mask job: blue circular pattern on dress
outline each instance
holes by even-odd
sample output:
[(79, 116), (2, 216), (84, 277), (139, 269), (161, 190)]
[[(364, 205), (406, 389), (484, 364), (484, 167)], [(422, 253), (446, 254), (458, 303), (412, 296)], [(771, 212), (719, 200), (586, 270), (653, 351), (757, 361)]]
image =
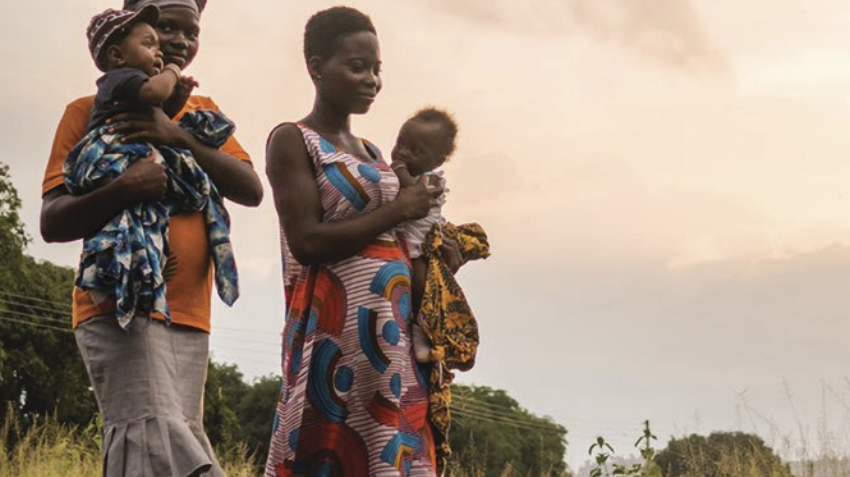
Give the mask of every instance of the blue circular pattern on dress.
[(399, 297), (398, 304), (399, 311), (404, 320), (409, 320), (411, 312), (411, 302), (410, 293), (405, 292)]
[(394, 321), (391, 320), (386, 322), (382, 329), (382, 335), (385, 340), (390, 344), (394, 346), (399, 344), (400, 338), (400, 330), (398, 324)]
[(362, 177), (373, 183), (378, 183), (381, 179), (381, 175), (379, 171), (374, 167), (368, 164), (361, 164), (358, 166), (358, 170)]
[(391, 377), (390, 384), (390, 388), (393, 394), (396, 398), (400, 398), (402, 389), (402, 382), (400, 374), (396, 373)]
[(289, 436), (288, 443), (290, 447), (293, 451), (296, 450), (299, 437), (300, 433), (300, 428), (297, 428), (291, 432)]
[(339, 368), (336, 374), (335, 379), (335, 385), (336, 389), (342, 392), (349, 392), (352, 388), (354, 380), (354, 373), (352, 369), (348, 367), (344, 366)]

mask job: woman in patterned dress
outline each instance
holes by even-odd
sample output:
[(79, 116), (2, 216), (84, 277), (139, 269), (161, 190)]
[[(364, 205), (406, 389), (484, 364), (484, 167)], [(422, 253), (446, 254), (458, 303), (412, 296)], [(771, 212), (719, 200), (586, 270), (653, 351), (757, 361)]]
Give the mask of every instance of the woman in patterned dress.
[(367, 113), (381, 88), (379, 44), (369, 17), (352, 8), (336, 7), (316, 13), (306, 25), (304, 51), (308, 69), (316, 90), (313, 111), (298, 123), (282, 123), (270, 135), (267, 151), (267, 169), (280, 222), (287, 313), (283, 336), (282, 384), (265, 476), (436, 476), (433, 437), (426, 417), (428, 408), (427, 380), (414, 361), (411, 344), (410, 263), (396, 228), (401, 222), (425, 216), (441, 190), (420, 183), (400, 189), (398, 180), (375, 146), (351, 134), (350, 115)]

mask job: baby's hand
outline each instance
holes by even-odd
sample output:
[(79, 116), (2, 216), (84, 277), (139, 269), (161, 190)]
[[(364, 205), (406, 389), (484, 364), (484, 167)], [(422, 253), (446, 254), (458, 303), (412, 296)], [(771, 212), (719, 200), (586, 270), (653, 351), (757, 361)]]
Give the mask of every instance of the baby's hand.
[(391, 167), (395, 173), (399, 180), (401, 188), (412, 186), (416, 183), (416, 179), (412, 176), (408, 170), (407, 166), (404, 162), (398, 161), (394, 161), (391, 165)]
[(163, 105), (163, 109), (170, 118), (173, 118), (180, 113), (191, 95), (194, 89), (200, 85), (190, 76), (183, 76), (178, 81), (171, 96), (169, 98)]

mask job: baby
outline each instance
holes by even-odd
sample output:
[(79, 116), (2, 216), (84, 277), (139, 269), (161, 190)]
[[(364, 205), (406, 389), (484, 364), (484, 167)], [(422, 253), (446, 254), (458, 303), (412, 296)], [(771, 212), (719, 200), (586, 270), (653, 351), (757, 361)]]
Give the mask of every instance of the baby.
[[(456, 147), (457, 123), (448, 112), (431, 107), (419, 110), (402, 125), (392, 152), (392, 166), (402, 186), (407, 186), (425, 176), (429, 184), (441, 186), (444, 190), (426, 217), (402, 224), (412, 263), (412, 313), (416, 320), (413, 326), (413, 347), (417, 362), (439, 362), (450, 356), (452, 350), (441, 349), (457, 343), (468, 343), (470, 348), (461, 352), (463, 363), (449, 360), (449, 366), (464, 369), (471, 367), (477, 345), (477, 326), (463, 295), (441, 258), (438, 250), (439, 244), (448, 239), (465, 241), (458, 244), (466, 260), (489, 256), (486, 236), (477, 224), (454, 226), (446, 221), (441, 210), (445, 202), (445, 179), (442, 171), (435, 171), (448, 160)], [(437, 337), (437, 341), (446, 341), (446, 346), (435, 346), (435, 334), (441, 333), (468, 332), (469, 336)], [(451, 306), (452, 310), (444, 309), (451, 301), (464, 303), (461, 307)], [(455, 323), (433, 323), (443, 321), (449, 314)], [(459, 308), (467, 312), (458, 312)]]
[(438, 198), (426, 217), (401, 224), (412, 261), (412, 290), (414, 323), (412, 327), (413, 354), (417, 362), (431, 364), (429, 375), (429, 418), (433, 426), (438, 458), (445, 465), (445, 456), (449, 454), (448, 435), (450, 416), (448, 412), (451, 396), (452, 369), (467, 370), (474, 365), (479, 339), (477, 323), (461, 289), (440, 251), (441, 243), (450, 240), (456, 243), (464, 261), (489, 257), (489, 245), (483, 229), (477, 224), (454, 225), (442, 218), (441, 209), (445, 201), (445, 181), (442, 172), (434, 172), (454, 153), (458, 126), (449, 113), (435, 108), (426, 108), (417, 112), (402, 126), (392, 153), (392, 166), (402, 186), (408, 186), (425, 176), (430, 184), (443, 186), (444, 193)]
[[(446, 221), (443, 217), (441, 209), (445, 202), (445, 181), (442, 171), (434, 171), (444, 164), (455, 150), (458, 127), (453, 117), (445, 111), (430, 107), (418, 111), (402, 125), (392, 152), (392, 167), (396, 173), (403, 187), (410, 185), (425, 174), (429, 184), (442, 186), (444, 190), (426, 217), (404, 223), (403, 228), (412, 261), (413, 274), (412, 281), (413, 317), (418, 316), (427, 274), (427, 261), (423, 254), (423, 244), (428, 234), (435, 226), (440, 234)], [(413, 343), (416, 360), (420, 362), (430, 362), (430, 342), (418, 322), (413, 325)]]
[[(197, 83), (190, 77), (183, 77), (180, 68), (173, 64), (164, 65), (155, 25), (159, 17), (159, 9), (152, 4), (137, 11), (115, 10), (109, 9), (93, 17), (87, 29), (88, 46), (96, 66), (105, 73), (97, 80), (97, 90), (86, 134), (64, 161), (63, 172), (66, 187), (71, 195), (85, 195), (107, 184), (143, 158), (165, 166), (166, 186), (162, 200), (132, 204), (104, 225), (95, 236), (86, 238), (75, 284), (89, 293), (94, 302), (105, 309), (114, 308), (119, 323), (126, 331), (135, 316), (161, 315), (170, 323), (170, 314), (166, 300), (166, 263), (169, 252), (168, 236), (169, 216), (185, 211), (199, 211), (204, 214), (215, 270), (215, 278), (219, 295), (229, 306), (238, 298), (238, 279), (229, 236), (229, 218), (215, 186), (188, 150), (169, 144), (152, 145), (147, 143), (125, 141), (126, 135), (114, 132), (109, 120), (122, 113), (147, 111), (159, 107), (172, 118), (181, 111)], [(236, 126), (217, 111), (193, 110), (180, 117), (179, 125), (204, 144), (218, 148), (229, 138)]]

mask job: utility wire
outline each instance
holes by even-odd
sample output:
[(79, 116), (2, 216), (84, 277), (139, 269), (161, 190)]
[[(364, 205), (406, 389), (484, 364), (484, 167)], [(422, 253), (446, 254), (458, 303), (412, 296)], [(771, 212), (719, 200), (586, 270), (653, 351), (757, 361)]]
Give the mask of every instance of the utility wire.
[(511, 425), (518, 428), (538, 431), (546, 433), (562, 435), (568, 433), (564, 430), (559, 429), (554, 426), (548, 427), (540, 426), (522, 421), (500, 417), (495, 417), (481, 414), (461, 408), (453, 408), (452, 411), (459, 416), (464, 417), (468, 417), (479, 420)]
[(24, 325), (46, 329), (54, 330), (63, 332), (72, 333), (73, 331), (69, 328), (62, 328), (46, 325), (44, 325), (27, 321), (15, 319), (7, 316), (0, 315), (0, 320)]
[(11, 297), (26, 299), (39, 302), (57, 306), (61, 307), (64, 309), (71, 310), (71, 305), (66, 302), (62, 302), (54, 300), (50, 300), (26, 295), (22, 295), (9, 292), (5, 291), (0, 291), (0, 295), (13, 296)]
[(472, 412), (481, 416), (492, 417), (514, 420), (517, 421), (540, 427), (557, 426), (558, 424), (554, 423), (532, 422), (528, 422), (521, 418), (524, 416), (513, 415), (504, 413), (491, 412), (480, 408), (476, 408), (464, 405), (453, 407), (465, 412)]
[(27, 318), (38, 319), (53, 323), (61, 324), (66, 325), (70, 323), (70, 319), (62, 320), (43, 316), (39, 315), (30, 314), (13, 310), (7, 309), (3, 309), (2, 312), (16, 315), (20, 317)]
[(68, 314), (70, 310), (67, 311), (63, 310), (52, 309), (38, 306), (27, 303), (9, 300), (5, 300), (3, 303), (7, 305), (11, 305), (25, 307), (32, 310), (43, 311), (50, 313), (59, 314)]

